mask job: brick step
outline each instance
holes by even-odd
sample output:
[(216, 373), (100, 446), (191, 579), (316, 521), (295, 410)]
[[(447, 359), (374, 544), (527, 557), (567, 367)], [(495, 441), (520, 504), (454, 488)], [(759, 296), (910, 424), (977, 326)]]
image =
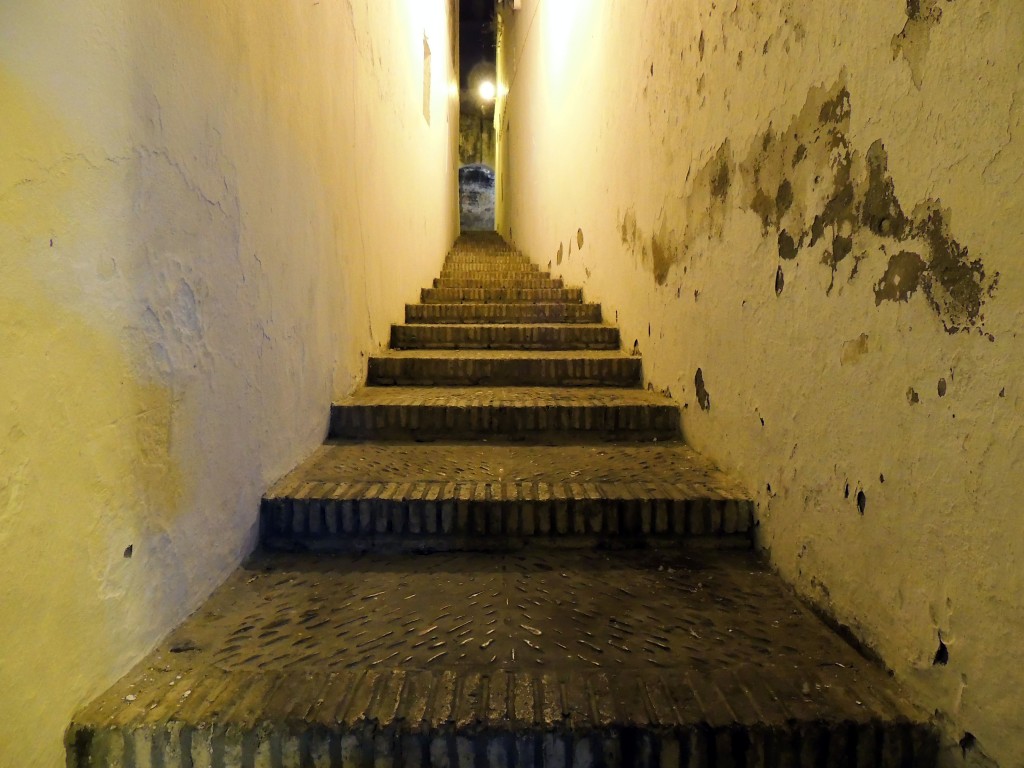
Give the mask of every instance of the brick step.
[(488, 278), (484, 279), (470, 278), (452, 279), (442, 278), (435, 278), (432, 284), (433, 288), (512, 288), (535, 289), (557, 289), (565, 287), (563, 281), (558, 279), (535, 277), (511, 279)]
[(445, 264), (453, 265), (471, 263), (516, 264), (532, 264), (531, 260), (526, 255), (516, 252), (457, 252), (446, 255)]
[(403, 324), (391, 326), (391, 348), (398, 349), (541, 349), (547, 350), (590, 349), (616, 350), (620, 348), (620, 336), (617, 327), (595, 324), (556, 324), (552, 325), (530, 324), (498, 324), (494, 325), (482, 324)]
[(502, 269), (510, 267), (517, 268), (535, 266), (529, 258), (521, 254), (503, 255), (483, 254), (479, 255), (447, 256), (443, 262), (443, 266), (456, 268), (461, 266), (490, 265), (496, 269)]
[(690, 542), (745, 548), (751, 547), (752, 504), (746, 500), (688, 497), (679, 485), (651, 488), (638, 484), (461, 483), (423, 480), (417, 483), (309, 483), (297, 488), (272, 491), (261, 505), (260, 540), (264, 547), (292, 551), (341, 552), (380, 549), (388, 551), (459, 551), (506, 550), (548, 544), (565, 547), (628, 546)]
[(642, 384), (641, 357), (628, 356), (619, 351), (435, 350), (397, 350), (369, 357), (367, 383), (372, 386), (410, 385), (417, 386), (561, 386), (636, 387)]
[(506, 303), (531, 302), (529, 303), (550, 302), (582, 303), (582, 290), (578, 288), (537, 288), (531, 289), (508, 285), (498, 288), (433, 288), (421, 289), (421, 303), (485, 302)]
[(748, 552), (569, 552), (534, 549), (527, 553), (433, 554), (412, 559), (375, 554), (357, 556), (259, 555), (234, 573), (200, 609), (116, 684), (74, 716), (67, 735), (67, 767), (320, 766), (546, 768), (722, 766), (780, 768), (795, 766), (932, 768), (938, 760), (938, 735), (890, 678), (831, 632), (761, 563)]
[(574, 304), (559, 302), (532, 304), (520, 302), (516, 303), (463, 303), (406, 305), (405, 319), (407, 323), (468, 323), (479, 322), (491, 324), (502, 323), (583, 323), (592, 324), (601, 322), (601, 308), (599, 304), (587, 303)]
[(439, 279), (447, 281), (481, 280), (493, 283), (498, 282), (503, 285), (523, 281), (552, 279), (549, 271), (521, 270), (517, 271), (501, 270), (478, 270), (466, 271), (442, 269)]
[(481, 244), (465, 244), (458, 241), (449, 252), (451, 254), (472, 254), (505, 253), (518, 254), (523, 252), (504, 241), (499, 241), (495, 243)]
[(505, 549), (547, 543), (563, 546), (628, 545), (649, 542), (701, 541), (719, 546), (750, 546), (754, 506), (746, 492), (705, 459), (682, 443), (577, 445), (556, 446), (466, 443), (437, 444), (341, 442), (325, 445), (268, 491), (261, 508), (261, 541), (265, 547), (327, 551), (373, 548), (413, 550), (434, 549)]
[(537, 271), (540, 267), (525, 257), (512, 259), (494, 258), (462, 259), (445, 259), (441, 266), (441, 270), (466, 271)]
[(452, 264), (447, 263), (442, 266), (442, 275), (453, 274), (465, 274), (470, 275), (481, 272), (486, 273), (535, 275), (540, 271), (539, 267), (529, 261), (515, 264), (505, 264), (487, 261)]
[(630, 440), (663, 440), (679, 437), (680, 411), (673, 401), (661, 395), (643, 390), (620, 388), (574, 387), (496, 387), (492, 388), (366, 387), (331, 407), (330, 437), (344, 439), (445, 439), (511, 437), (523, 440), (570, 438), (578, 441), (615, 439)]

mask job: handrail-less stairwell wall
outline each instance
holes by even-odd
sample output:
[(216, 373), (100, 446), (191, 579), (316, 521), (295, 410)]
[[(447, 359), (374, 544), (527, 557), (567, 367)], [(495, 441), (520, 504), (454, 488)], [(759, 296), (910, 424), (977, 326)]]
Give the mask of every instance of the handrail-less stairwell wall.
[(207, 3), (43, 1), (0, 4), (0, 622), (0, 767), (62, 766), (62, 737), (73, 710), (111, 683), (202, 600), (253, 546), (260, 494), (324, 439), (332, 396), (345, 394), (365, 376), (365, 355), (387, 343), (389, 325), (438, 268), (457, 228), (453, 45), (454, 3), (444, 0)]
[(522, 10), (501, 14), (498, 227), (518, 246), (597, 300), (643, 355), (646, 380), (680, 401), (687, 440), (743, 479), (759, 501), (759, 541), (783, 575), (878, 653), (925, 710), (934, 712), (949, 741), (948, 758), (1024, 765), (1024, 737), (1015, 724), (1024, 708), (1024, 676), (1019, 663), (1024, 627), (1021, 495), (1024, 490), (1024, 349), (1019, 334), (1024, 305), (1020, 244), (1024, 241), (1024, 12), (1019, 2), (970, 0), (825, 4), (816, 2), (636, 3), (524, 0)]

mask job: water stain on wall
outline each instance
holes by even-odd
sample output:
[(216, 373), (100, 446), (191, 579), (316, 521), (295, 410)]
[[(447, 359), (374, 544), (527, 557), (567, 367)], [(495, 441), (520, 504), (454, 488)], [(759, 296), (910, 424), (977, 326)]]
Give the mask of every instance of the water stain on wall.
[(911, 216), (898, 196), (884, 143), (876, 139), (864, 154), (855, 150), (847, 138), (853, 106), (851, 95), (842, 78), (829, 88), (811, 88), (804, 106), (789, 126), (777, 133), (769, 126), (738, 167), (741, 200), (759, 217), (766, 236), (775, 231), (780, 260), (795, 260), (804, 251), (810, 252), (833, 273), (826, 294), (833, 293), (840, 271), (849, 284), (858, 276), (863, 260), (882, 255), (887, 265), (878, 271), (874, 291), (877, 306), (886, 301), (908, 301), (920, 289), (949, 334), (972, 330), (984, 333), (984, 306), (997, 287), (999, 275), (987, 276), (982, 260), (969, 258), (968, 249), (951, 236), (951, 213), (937, 200), (926, 200), (915, 205)]
[(692, 176), (691, 192), (686, 198), (686, 216), (675, 227), (670, 222), (670, 216), (663, 210), (658, 217), (654, 233), (649, 236), (638, 226), (634, 209), (630, 208), (622, 216), (619, 229), (622, 243), (651, 268), (657, 284), (664, 285), (671, 269), (701, 240), (716, 239), (722, 236), (728, 211), (727, 205), (734, 180), (730, 143), (727, 139)]
[(869, 351), (869, 335), (863, 332), (858, 338), (844, 342), (841, 354), (841, 363), (843, 366), (855, 364)]
[[(833, 85), (810, 88), (804, 105), (789, 125), (777, 130), (771, 125), (752, 143), (747, 155), (736, 162), (728, 139), (708, 155), (703, 164), (688, 174), (689, 191), (672, 208), (683, 212), (671, 222), (663, 209), (650, 236), (641, 229), (631, 208), (620, 219), (621, 242), (651, 271), (657, 284), (664, 285), (671, 269), (707, 241), (722, 238), (727, 216), (739, 205), (759, 216), (763, 234), (776, 242), (780, 262), (793, 261), (805, 253), (828, 268), (832, 274), (825, 295), (855, 281), (865, 264), (872, 274), (876, 307), (886, 302), (907, 302), (921, 292), (948, 333), (976, 331), (991, 338), (984, 330), (984, 308), (998, 286), (999, 274), (988, 276), (982, 260), (974, 258), (951, 233), (951, 212), (934, 198), (908, 206), (899, 197), (883, 140), (876, 140), (863, 152), (854, 148), (848, 138), (854, 103), (843, 74)], [(777, 270), (774, 290), (780, 295), (786, 280)], [(919, 14), (928, 15), (929, 0), (920, 0)]]

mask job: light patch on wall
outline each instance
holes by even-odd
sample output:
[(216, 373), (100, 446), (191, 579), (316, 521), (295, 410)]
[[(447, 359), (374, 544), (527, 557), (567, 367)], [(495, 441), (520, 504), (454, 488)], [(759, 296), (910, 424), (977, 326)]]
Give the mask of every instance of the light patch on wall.
[[(151, 541), (173, 526), (186, 490), (179, 466), (169, 452), (174, 403), (169, 388), (139, 379), (119, 340), (89, 327), (88, 323), (52, 300), (49, 290), (17, 268), (8, 273), (0, 294), (0, 324), (11, 332), (4, 334), (4, 354), (14, 361), (0, 387), (5, 445), (0, 450), (0, 475), (0, 521), (6, 553), (0, 579), (8, 587), (0, 621), (12, 630), (0, 642), (0, 654), (36, 671), (30, 676), (0, 675), (7, 704), (0, 704), (0, 741), (12, 743), (7, 728), (58, 734), (69, 718), (68, 701), (95, 692), (88, 670), (105, 670), (123, 663), (139, 632), (145, 632), (156, 608), (137, 598), (141, 572), (131, 569), (124, 556), (124, 539)], [(74, 510), (40, 535), (35, 510)], [(62, 631), (73, 620), (74, 634)], [(39, 547), (50, 553), (41, 559)]]
[[(29, 743), (15, 734), (26, 731), (50, 739), (67, 725), (72, 701), (94, 692), (96, 669), (106, 685), (111, 667), (123, 663), (139, 632), (146, 632), (155, 608), (137, 596), (139, 573), (124, 559), (125, 539), (142, 542), (172, 525), (187, 491), (180, 467), (169, 452), (173, 399), (169, 387), (144, 379), (116, 332), (105, 331), (61, 298), (56, 288), (60, 264), (49, 257), (55, 230), (71, 243), (82, 241), (82, 226), (69, 215), (97, 192), (97, 170), (77, 159), (62, 160), (58, 172), (46, 174), (28, 158), (48, 160), (74, 144), (57, 117), (27, 89), (0, 74), (0, 100), (5, 106), (10, 141), (0, 142), (0, 253), (4, 253), (4, 278), (0, 283), (0, 324), (5, 372), (0, 384), (0, 540), (5, 555), (0, 572), (6, 595), (0, 607), (0, 622), (9, 629), (0, 640), (0, 657), (16, 661), (0, 668), (0, 743), (13, 750), (4, 754), (16, 764), (30, 764)], [(39, 510), (68, 510), (56, 520), (40, 521)]]
[(431, 52), (427, 35), (424, 33), (423, 42), (423, 115), (428, 125), (430, 124), (431, 77)]
[[(3, 106), (3, 139), (0, 143), (0, 194), (3, 198), (4, 217), (11, 226), (6, 232), (13, 233), (25, 227), (27, 223), (39, 220), (39, 212), (28, 205), (22, 206), (18, 203), (27, 202), (28, 197), (8, 195), (16, 187), (31, 180), (38, 170), (31, 162), (31, 158), (45, 158), (47, 162), (56, 163), (60, 159), (65, 138), (55, 117), (26, 89), (0, 68), (0, 102)], [(56, 192), (60, 194), (66, 192), (70, 179), (65, 175), (56, 175), (60, 185)], [(46, 223), (51, 229), (65, 218), (61, 216)], [(37, 235), (42, 236), (44, 231), (36, 231)], [(59, 214), (59, 208), (53, 212)], [(40, 228), (45, 229), (40, 221)]]

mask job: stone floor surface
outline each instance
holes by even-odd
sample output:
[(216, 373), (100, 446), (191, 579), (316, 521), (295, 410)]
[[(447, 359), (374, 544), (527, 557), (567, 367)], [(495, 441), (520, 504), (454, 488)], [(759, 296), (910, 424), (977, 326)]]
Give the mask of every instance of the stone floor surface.
[(684, 443), (616, 443), (545, 445), (503, 442), (356, 442), (334, 441), (321, 446), (304, 462), (280, 481), (280, 486), (296, 481), (346, 482), (361, 481), (415, 482), (448, 479), (460, 482), (523, 482), (568, 483), (573, 482), (686, 484), (727, 497), (743, 498), (747, 493), (738, 483)]
[(906, 724), (899, 738), (913, 740), (913, 713), (887, 676), (832, 633), (750, 553), (651, 552), (639, 560), (633, 553), (532, 551), (522, 554), (328, 557), (256, 556), (137, 668), (77, 717), (75, 726), (91, 734), (145, 730), (158, 723), (180, 729), (248, 728), (285, 722), (293, 732), (305, 727), (397, 724), (414, 729), (456, 724), (471, 728), (532, 726), (706, 728), (754, 725), (761, 729), (783, 729), (794, 721), (855, 730), (880, 722)]

